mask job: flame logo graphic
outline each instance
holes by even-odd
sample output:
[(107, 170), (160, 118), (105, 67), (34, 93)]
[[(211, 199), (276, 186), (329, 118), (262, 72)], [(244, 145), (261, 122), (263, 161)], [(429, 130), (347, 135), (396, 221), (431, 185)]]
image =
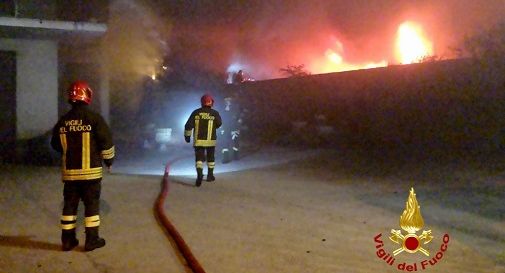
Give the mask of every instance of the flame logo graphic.
[(428, 257), (430, 252), (421, 246), (421, 243), (428, 244), (433, 238), (430, 230), (426, 230), (419, 236), (415, 233), (418, 231), (424, 226), (424, 221), (421, 215), (420, 208), (416, 198), (416, 195), (413, 188), (411, 188), (406, 204), (406, 207), (400, 218), (400, 227), (408, 233), (404, 236), (400, 230), (391, 229), (391, 233), (390, 240), (402, 246), (393, 252), (394, 257), (395, 256), (404, 251), (411, 253), (419, 251)]
[(409, 233), (415, 233), (419, 230), (424, 226), (424, 221), (421, 215), (420, 208), (416, 198), (416, 195), (413, 188), (411, 188), (408, 199), (406, 203), (406, 207), (402, 214), (400, 218), (400, 227), (404, 230)]

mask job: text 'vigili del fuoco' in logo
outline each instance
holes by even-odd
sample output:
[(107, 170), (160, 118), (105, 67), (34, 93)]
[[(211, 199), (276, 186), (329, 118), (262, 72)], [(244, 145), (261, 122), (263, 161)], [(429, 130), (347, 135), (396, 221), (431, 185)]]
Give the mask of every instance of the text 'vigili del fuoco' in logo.
[[(423, 228), (424, 224), (419, 205), (413, 188), (411, 188), (406, 204), (405, 209), (402, 214), (399, 221), (401, 229), (407, 233), (403, 234), (401, 230), (392, 229), (389, 238), (393, 243), (388, 244), (395, 248), (391, 254), (385, 250), (385, 245), (382, 239), (382, 232), (374, 237), (377, 257), (385, 262), (388, 266), (395, 266), (398, 270), (410, 272), (424, 270), (431, 266), (435, 266), (443, 257), (448, 248), (449, 238), (448, 234), (443, 234), (440, 246), (436, 250), (437, 252), (430, 256), (430, 251), (423, 246), (427, 245), (432, 241), (434, 237), (431, 230), (423, 230), (419, 236), (417, 232)], [(421, 253), (420, 257), (424, 257), (418, 262), (397, 262), (396, 258), (401, 256), (400, 253), (406, 253), (402, 255), (408, 255), (416, 253)]]

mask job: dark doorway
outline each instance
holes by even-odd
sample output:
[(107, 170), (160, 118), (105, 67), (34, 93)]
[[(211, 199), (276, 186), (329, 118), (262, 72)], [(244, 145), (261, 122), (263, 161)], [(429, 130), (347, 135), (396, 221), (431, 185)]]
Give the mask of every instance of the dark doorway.
[(16, 16), (16, 5), (15, 1), (11, 0), (2, 0), (4, 1), (0, 1), (0, 16), (8, 16), (12, 17)]
[(16, 130), (16, 53), (12, 51), (0, 51), (0, 71), (2, 71), (2, 75), (0, 78), (0, 109), (1, 113), (0, 116), (0, 162), (13, 162), (15, 158)]

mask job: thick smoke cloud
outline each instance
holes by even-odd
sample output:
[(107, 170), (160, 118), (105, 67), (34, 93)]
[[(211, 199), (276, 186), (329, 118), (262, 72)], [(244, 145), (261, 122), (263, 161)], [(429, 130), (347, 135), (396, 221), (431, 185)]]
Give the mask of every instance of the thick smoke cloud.
[(167, 38), (170, 33), (170, 24), (167, 24), (148, 4), (141, 1), (127, 0), (117, 0), (111, 2), (109, 15), (108, 30), (105, 38), (103, 41), (103, 48), (108, 58), (107, 63), (109, 72), (112, 79), (113, 86), (112, 91), (113, 100), (118, 102), (123, 107), (133, 110), (137, 108), (142, 98), (143, 92), (139, 92), (144, 80), (154, 74), (161, 66), (163, 60), (163, 56), (168, 52)]
[(385, 60), (393, 64), (393, 45), (398, 25), (407, 19), (421, 23), (429, 39), (433, 41), (436, 55), (447, 58), (454, 57), (451, 48), (459, 48), (464, 37), (496, 24), (505, 12), (505, 0), (486, 0), (484, 5), (481, 1), (465, 0), (449, 0), (445, 1), (427, 0), (419, 1), (415, 0), (403, 1), (384, 0), (326, 1), (321, 0), (307, 1), (292, 0), (276, 1), (242, 1), (218, 0), (211, 3), (204, 1), (191, 1), (191, 5), (178, 1), (173, 1), (171, 16), (178, 22), (176, 29), (177, 34), (171, 42), (175, 48), (179, 47), (188, 58), (204, 67), (220, 72), (224, 71), (232, 64), (237, 64), (257, 79), (279, 77), (279, 69), (288, 65), (308, 64), (315, 59), (323, 56), (326, 49), (334, 49), (337, 41), (341, 42), (344, 49), (343, 54), (347, 61), (354, 63), (377, 62)]

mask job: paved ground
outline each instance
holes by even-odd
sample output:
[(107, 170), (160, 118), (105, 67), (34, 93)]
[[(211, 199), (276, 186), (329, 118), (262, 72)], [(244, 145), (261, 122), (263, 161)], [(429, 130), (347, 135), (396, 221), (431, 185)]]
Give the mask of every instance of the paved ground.
[[(445, 233), (450, 235), (448, 250), (440, 261), (425, 272), (505, 272), (505, 204), (505, 178), (501, 161), (473, 163), (464, 160), (445, 164), (426, 163), (384, 164), (377, 165), (339, 153), (316, 151), (289, 151), (278, 148), (265, 148), (230, 166), (216, 165), (221, 169), (216, 183), (204, 183), (199, 189), (192, 186), (194, 177), (181, 175), (171, 177), (170, 193), (165, 206), (168, 215), (207, 272), (400, 272), (396, 267), (402, 263), (416, 263), (419, 271), (423, 255), (403, 253), (395, 257), (394, 267), (377, 258), (374, 237), (381, 232), (386, 252), (392, 253), (396, 246), (387, 238), (391, 229), (399, 229), (398, 220), (404, 208), (409, 188), (414, 185), (425, 222), (425, 229), (432, 229), (435, 239), (424, 247), (435, 255)], [(191, 150), (185, 148), (176, 152), (147, 154), (132, 161), (126, 158), (119, 160), (113, 174), (106, 175), (103, 182), (101, 235), (107, 240), (106, 248), (84, 253), (82, 247), (67, 253), (59, 251), (59, 219), (62, 198), (58, 167), (1, 166), (0, 221), (0, 272), (189, 272), (183, 261), (156, 221), (152, 206), (159, 190), (164, 161), (185, 153), (190, 156), (174, 165), (174, 172), (193, 166)], [(152, 167), (152, 175), (117, 174), (124, 168), (132, 170), (138, 160)], [(81, 210), (79, 240), (84, 240)], [(138, 162), (138, 170), (148, 169)]]
[[(181, 143), (176, 143), (165, 150), (156, 149), (137, 151), (135, 155), (119, 156), (115, 161), (113, 173), (144, 175), (163, 175), (167, 162), (172, 162), (170, 174), (174, 176), (191, 176), (195, 175), (195, 160), (193, 147), (189, 144), (181, 145)], [(311, 149), (312, 150), (303, 149), (294, 149), (290, 150), (283, 148), (271, 146), (266, 146), (259, 149), (243, 148), (241, 159), (228, 164), (221, 164), (221, 153), (217, 150), (215, 154), (216, 162), (219, 166), (215, 168), (215, 173), (220, 174), (267, 167), (274, 165), (283, 164), (314, 156), (323, 150)]]
[[(59, 180), (59, 170), (55, 167), (7, 167), (2, 167), (2, 190), (0, 197), (2, 216), (0, 227), (0, 271), (5, 273), (20, 272), (184, 272), (184, 268), (173, 248), (153, 216), (152, 204), (159, 190), (159, 177), (141, 177), (116, 175), (106, 176), (103, 185), (101, 214), (102, 218), (101, 234), (106, 238), (107, 244), (105, 248), (88, 253), (83, 251), (82, 244), (76, 251), (60, 252), (59, 216), (62, 205), (62, 184)], [(79, 218), (80, 223), (78, 239), (83, 243), (84, 239), (83, 214), (81, 208)]]

